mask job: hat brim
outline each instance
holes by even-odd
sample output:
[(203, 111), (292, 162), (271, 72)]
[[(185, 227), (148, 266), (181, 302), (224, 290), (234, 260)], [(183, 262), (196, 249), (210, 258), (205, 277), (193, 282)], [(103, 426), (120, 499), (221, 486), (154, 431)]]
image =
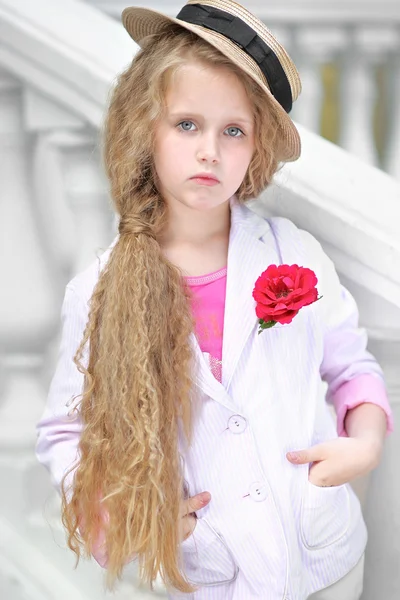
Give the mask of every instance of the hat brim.
[(246, 60), (247, 56), (242, 49), (225, 37), (206, 28), (173, 18), (151, 9), (136, 7), (128, 7), (122, 11), (122, 22), (126, 30), (134, 41), (140, 46), (142, 42), (147, 36), (158, 33), (167, 23), (173, 23), (192, 32), (212, 45), (246, 73), (258, 84), (265, 93), (269, 108), (273, 111), (280, 130), (281, 143), (280, 143), (278, 160), (282, 162), (292, 162), (299, 158), (301, 151), (301, 142), (298, 130), (289, 116), (273, 95), (266, 84), (261, 81), (259, 76), (248, 63), (251, 59)]

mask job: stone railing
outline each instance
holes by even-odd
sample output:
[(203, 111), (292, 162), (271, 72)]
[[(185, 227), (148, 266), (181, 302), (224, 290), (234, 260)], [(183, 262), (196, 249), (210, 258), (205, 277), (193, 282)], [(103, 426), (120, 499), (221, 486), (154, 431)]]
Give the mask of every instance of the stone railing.
[[(293, 118), (313, 132), (321, 134), (371, 164), (378, 166), (400, 180), (400, 2), (396, 0), (266, 0), (241, 0), (243, 4), (260, 17), (280, 39), (291, 55), (299, 69), (303, 84), (303, 92), (293, 109)], [(185, 0), (142, 0), (130, 3), (159, 10), (174, 17), (179, 11)], [(85, 0), (118, 19), (125, 6), (130, 5), (124, 0)]]
[[(43, 408), (58, 349), (60, 306), (66, 282), (95, 258), (110, 242), (116, 230), (99, 158), (99, 133), (108, 92), (116, 73), (129, 62), (136, 48), (119, 24), (102, 12), (75, 0), (60, 1), (55, 11), (54, 0), (0, 0), (0, 177), (2, 193), (0, 228), (2, 287), (0, 301), (0, 476), (3, 482), (0, 504), (0, 560), (7, 600), (23, 597), (52, 599), (57, 584), (57, 598), (98, 599), (105, 597), (100, 570), (95, 563), (83, 563), (75, 571), (72, 553), (67, 550), (59, 518), (59, 501), (49, 484), (48, 475), (34, 458), (35, 426)], [(400, 411), (400, 240), (398, 224), (400, 216), (400, 186), (392, 178), (301, 127), (304, 152), (300, 161), (282, 170), (274, 185), (253, 208), (258, 211), (286, 216), (315, 235), (336, 264), (340, 277), (359, 303), (361, 322), (369, 332), (371, 349), (384, 369), (395, 414)], [(397, 565), (400, 554), (400, 499), (397, 457), (400, 450), (400, 435), (396, 432), (388, 441), (384, 459), (364, 490), (364, 509), (370, 532), (364, 600), (396, 600), (400, 589), (400, 574)], [(115, 600), (146, 596), (145, 592), (131, 593), (137, 576), (132, 566), (120, 586)]]

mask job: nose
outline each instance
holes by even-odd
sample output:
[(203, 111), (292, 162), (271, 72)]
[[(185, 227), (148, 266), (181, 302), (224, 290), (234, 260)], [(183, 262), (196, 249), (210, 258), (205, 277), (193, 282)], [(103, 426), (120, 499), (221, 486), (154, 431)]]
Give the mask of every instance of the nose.
[(197, 160), (202, 163), (216, 164), (220, 161), (218, 142), (215, 134), (210, 132), (201, 136), (200, 141), (197, 152)]

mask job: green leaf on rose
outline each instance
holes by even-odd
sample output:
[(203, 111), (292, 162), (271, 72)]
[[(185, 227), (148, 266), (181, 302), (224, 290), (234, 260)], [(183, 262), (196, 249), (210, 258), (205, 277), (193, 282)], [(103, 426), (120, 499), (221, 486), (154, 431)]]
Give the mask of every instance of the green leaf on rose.
[(273, 327), (275, 324), (276, 326), (277, 321), (272, 320), (270, 321), (264, 321), (263, 319), (259, 319), (259, 325), (260, 327), (258, 333), (259, 334), (265, 329), (267, 329)]

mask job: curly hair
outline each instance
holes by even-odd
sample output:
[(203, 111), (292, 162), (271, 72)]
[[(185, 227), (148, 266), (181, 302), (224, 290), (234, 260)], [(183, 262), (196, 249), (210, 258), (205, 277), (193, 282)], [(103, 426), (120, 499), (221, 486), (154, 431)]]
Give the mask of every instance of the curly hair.
[[(194, 326), (189, 299), (180, 270), (165, 258), (157, 241), (167, 221), (167, 207), (156, 187), (153, 160), (155, 126), (165, 107), (165, 97), (172, 74), (189, 60), (226, 68), (240, 77), (254, 108), (255, 151), (244, 179), (236, 193), (239, 203), (257, 197), (269, 184), (279, 165), (279, 130), (262, 89), (220, 52), (194, 34), (176, 25), (169, 25), (159, 34), (148, 37), (128, 68), (120, 75), (113, 90), (105, 120), (104, 137), (104, 160), (115, 208), (120, 218), (118, 239), (100, 276), (90, 299), (88, 321), (74, 361), (85, 378), (78, 409), (83, 426), (79, 446), (80, 459), (74, 474), (72, 494), (68, 499), (64, 476), (62, 494), (62, 519), (68, 534), (68, 544), (79, 560), (82, 552), (88, 556), (102, 526), (104, 530), (108, 557), (107, 586), (112, 587), (130, 556), (137, 555), (141, 580), (151, 586), (158, 575), (170, 587), (187, 593), (194, 590), (183, 574), (179, 552), (180, 524), (179, 508), (182, 497), (183, 481), (179, 443), (181, 437), (190, 444), (195, 421), (192, 408), (194, 394), (193, 373), (196, 366), (190, 339)], [(100, 520), (100, 503), (108, 515), (107, 525)]]

